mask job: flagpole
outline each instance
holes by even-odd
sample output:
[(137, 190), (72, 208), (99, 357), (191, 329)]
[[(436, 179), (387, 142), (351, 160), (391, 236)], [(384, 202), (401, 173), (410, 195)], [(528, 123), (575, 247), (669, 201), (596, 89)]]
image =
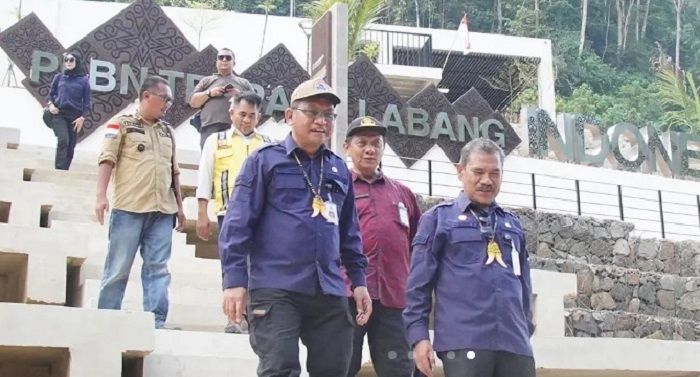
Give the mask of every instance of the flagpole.
[[(444, 63), (442, 69), (444, 71), (446, 67), (447, 63), (453, 49), (455, 43), (459, 37), (459, 26), (456, 34), (451, 44), (450, 49), (449, 49)], [(464, 13), (463, 18), (466, 17), (466, 13)], [(460, 20), (460, 24), (461, 26), (461, 22)]]

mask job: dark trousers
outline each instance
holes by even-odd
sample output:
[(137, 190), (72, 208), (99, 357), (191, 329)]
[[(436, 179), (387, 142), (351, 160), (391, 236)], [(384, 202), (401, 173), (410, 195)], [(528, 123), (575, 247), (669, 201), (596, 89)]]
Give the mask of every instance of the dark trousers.
[(62, 111), (58, 114), (52, 115), (52, 129), (57, 138), (57, 145), (55, 159), (55, 169), (64, 170), (68, 170), (71, 164), (74, 154), (75, 147), (77, 142), (77, 133), (74, 131), (72, 122), (82, 115), (71, 112), (66, 112)]
[(259, 357), (259, 363), (257, 373), (259, 377), (299, 377), (301, 372), (299, 361), (299, 338), (307, 349), (307, 368), (310, 377), (340, 377), (346, 375), (351, 353), (354, 322), (350, 315), (346, 298), (321, 294), (313, 296), (277, 289), (254, 289), (249, 292), (248, 312), (250, 343), (253, 350)]
[(219, 123), (214, 123), (216, 124), (211, 124), (201, 128), (200, 133), (200, 150), (203, 149), (204, 144), (206, 140), (211, 134), (216, 133), (221, 131), (225, 131), (231, 128), (231, 124)]
[[(410, 348), (406, 339), (402, 318), (402, 309), (389, 308), (381, 304), (378, 300), (373, 300), (373, 311), (368, 323), (361, 327), (355, 327), (353, 345), (353, 350), (348, 377), (354, 377), (361, 368), (362, 350), (365, 335), (367, 335), (372, 363), (378, 377), (410, 377), (414, 366), (413, 361), (409, 359)], [(349, 303), (353, 317), (357, 315), (354, 299), (350, 298)]]
[[(445, 377), (535, 377), (535, 362), (533, 357), (514, 354), (509, 352), (497, 351), (471, 350), (462, 349), (458, 350), (437, 353), (443, 364)], [(416, 374), (417, 377), (422, 374)]]

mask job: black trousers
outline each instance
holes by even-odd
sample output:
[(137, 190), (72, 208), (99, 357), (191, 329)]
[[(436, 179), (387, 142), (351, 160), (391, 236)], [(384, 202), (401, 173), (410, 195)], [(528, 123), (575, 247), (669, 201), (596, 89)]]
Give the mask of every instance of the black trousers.
[(352, 348), (352, 339), (354, 324), (348, 307), (347, 298), (320, 294), (313, 296), (277, 289), (254, 289), (249, 292), (248, 313), (250, 343), (253, 350), (259, 357), (259, 363), (257, 373), (259, 377), (299, 377), (301, 372), (299, 361), (299, 338), (308, 350), (306, 367), (310, 377), (341, 377), (347, 374)]
[(55, 158), (55, 169), (64, 170), (68, 170), (71, 164), (74, 154), (75, 147), (77, 142), (77, 133), (74, 131), (72, 122), (81, 116), (81, 114), (71, 111), (60, 110), (59, 114), (52, 115), (52, 128), (54, 133), (57, 138), (57, 144)]
[(231, 128), (231, 124), (219, 123), (214, 123), (216, 124), (211, 124), (201, 128), (200, 133), (200, 150), (203, 149), (204, 144), (206, 140), (211, 134), (216, 133), (221, 131), (225, 131)]
[[(442, 360), (444, 372), (446, 377), (535, 377), (535, 362), (533, 357), (526, 356), (500, 351), (493, 351), (461, 349), (457, 350), (437, 353), (438, 357)], [(419, 373), (415, 376), (423, 375)]]
[[(410, 348), (406, 339), (402, 318), (402, 309), (389, 308), (383, 305), (377, 300), (373, 300), (373, 311), (368, 323), (364, 326), (355, 328), (353, 344), (353, 350), (348, 377), (354, 377), (361, 368), (362, 350), (365, 335), (367, 335), (372, 363), (378, 377), (410, 377), (415, 363), (409, 358)], [(356, 314), (356, 305), (353, 298), (348, 300), (354, 318)]]

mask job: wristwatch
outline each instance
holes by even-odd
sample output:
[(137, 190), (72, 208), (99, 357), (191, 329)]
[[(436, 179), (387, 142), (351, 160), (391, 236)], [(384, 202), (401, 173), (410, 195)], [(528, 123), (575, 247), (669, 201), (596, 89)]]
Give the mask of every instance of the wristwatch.
[(208, 98), (212, 98), (211, 94), (210, 93), (210, 89), (208, 89), (205, 94), (206, 94)]

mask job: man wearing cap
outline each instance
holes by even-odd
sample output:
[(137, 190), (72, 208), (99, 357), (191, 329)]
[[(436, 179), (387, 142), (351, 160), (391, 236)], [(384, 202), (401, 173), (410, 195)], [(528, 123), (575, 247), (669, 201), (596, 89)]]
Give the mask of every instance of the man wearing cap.
[[(364, 325), (372, 312), (372, 302), (366, 287), (365, 271), (367, 260), (362, 251), (351, 175), (343, 160), (325, 147), (325, 143), (332, 134), (335, 116), (334, 108), (340, 101), (330, 86), (319, 78), (301, 83), (291, 95), (291, 106), (284, 114), (292, 132), (282, 142), (262, 147), (249, 156), (237, 178), (225, 217), (219, 239), (223, 277), (223, 310), (229, 318), (239, 324), (247, 310), (251, 346), (259, 358), (258, 377), (300, 376), (298, 343), (300, 339), (307, 348), (307, 369), (311, 377), (345, 376), (349, 366), (354, 324)], [(348, 304), (341, 264), (350, 278), (358, 315), (352, 319)]]
[(231, 121), (228, 113), (230, 100), (236, 93), (253, 90), (252, 86), (249, 81), (236, 75), (233, 71), (235, 64), (235, 56), (231, 49), (223, 48), (218, 51), (216, 64), (217, 72), (201, 79), (194, 89), (188, 101), (192, 108), (201, 109), (200, 149), (202, 148), (208, 136), (214, 133), (230, 129)]
[[(504, 153), (496, 143), (487, 139), (479, 138), (471, 141), (462, 148), (456, 170), (464, 190), (455, 199), (435, 206), (422, 215), (412, 246), (411, 270), (407, 284), (406, 307), (403, 315), (408, 339), (412, 347), (416, 367), (425, 375), (432, 377), (434, 362), (433, 349), (442, 361), (446, 377), (535, 377), (535, 366), (530, 338), (534, 331), (531, 300), (532, 291), (524, 231), (516, 215), (506, 211), (495, 202), (501, 184)], [(429, 340), (429, 317), (435, 296), (434, 344)]]
[[(355, 329), (352, 357), (348, 377), (356, 376), (361, 366), (364, 336), (367, 335), (374, 370), (379, 377), (410, 377), (413, 370), (413, 363), (409, 358), (410, 349), (406, 339), (401, 314), (405, 304), (405, 290), (409, 267), (411, 240), (415, 234), (420, 213), (415, 196), (407, 186), (385, 176), (379, 167), (384, 152), (386, 128), (375, 118), (367, 116), (353, 120), (348, 127), (346, 139), (343, 148), (352, 161), (352, 176), (363, 244), (363, 251), (368, 260), (366, 276), (368, 290), (372, 299), (373, 314), (368, 323)], [(354, 311), (353, 299), (349, 304)]]

